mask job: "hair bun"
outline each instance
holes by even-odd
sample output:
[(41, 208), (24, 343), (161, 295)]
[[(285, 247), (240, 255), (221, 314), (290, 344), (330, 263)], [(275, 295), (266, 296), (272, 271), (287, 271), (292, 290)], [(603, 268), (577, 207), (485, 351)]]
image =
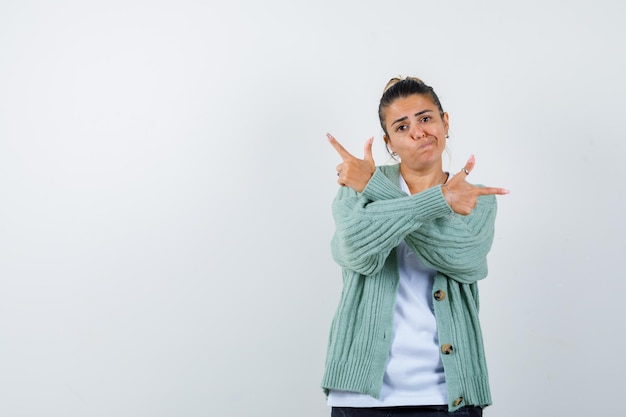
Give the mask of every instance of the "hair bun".
[(389, 81), (386, 85), (383, 91), (383, 94), (390, 88), (394, 85), (401, 81), (406, 80), (411, 80), (417, 82), (421, 84), (425, 84), (420, 78), (416, 77), (409, 76), (405, 77), (399, 76), (400, 77), (395, 77), (389, 80)]

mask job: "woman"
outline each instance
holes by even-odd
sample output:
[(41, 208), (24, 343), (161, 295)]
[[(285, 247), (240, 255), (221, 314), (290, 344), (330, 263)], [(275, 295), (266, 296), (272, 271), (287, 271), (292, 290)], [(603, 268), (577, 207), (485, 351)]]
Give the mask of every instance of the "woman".
[(442, 169), (442, 157), (448, 134), (448, 117), (433, 89), (416, 78), (408, 77), (404, 79), (392, 79), (385, 88), (379, 107), (379, 117), (387, 147), (399, 164), (375, 167), (371, 151), (373, 137), (366, 142), (364, 159), (358, 159), (348, 152), (329, 134), (328, 139), (344, 161), (337, 168), (340, 189), (332, 207), (336, 228), (331, 245), (333, 257), (342, 268), (344, 286), (339, 305), (331, 327), (323, 385), (334, 417), (385, 416), (433, 416), (450, 415), (481, 416), (483, 407), (491, 403), (486, 364), (478, 315), (478, 290), (476, 282), (487, 275), (486, 257), (493, 239), (496, 205), (495, 194), (508, 194), (506, 189), (474, 186), (465, 181), (474, 166), (473, 155), (459, 174), (452, 177)]

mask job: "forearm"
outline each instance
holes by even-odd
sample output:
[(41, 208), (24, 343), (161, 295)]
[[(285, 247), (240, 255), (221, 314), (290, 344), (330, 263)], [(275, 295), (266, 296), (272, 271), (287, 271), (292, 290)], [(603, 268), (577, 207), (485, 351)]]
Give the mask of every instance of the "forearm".
[[(372, 201), (348, 188), (343, 187), (333, 203), (333, 213), (336, 224), (336, 231), (331, 244), (333, 257), (339, 265), (365, 275), (370, 275), (379, 270), (389, 254), (407, 235), (416, 230), (425, 222), (450, 214), (451, 210), (445, 201), (439, 188), (435, 187), (418, 194), (409, 196), (399, 190), (399, 197)], [(388, 192), (390, 198), (394, 194), (391, 187)]]
[[(491, 247), (493, 239), (496, 210), (496, 200), (494, 196), (480, 196), (476, 206), (471, 214), (464, 216), (454, 214), (450, 211), (443, 216), (432, 219), (421, 227), (411, 231), (405, 239), (429, 266), (440, 271), (461, 282), (474, 282), (485, 277), (487, 273), (487, 266), (486, 257)], [(362, 194), (372, 201), (378, 201), (396, 198), (405, 194), (386, 176), (377, 169)]]
[(415, 230), (406, 237), (407, 242), (427, 265), (460, 282), (471, 283), (487, 276), (487, 263), (486, 258), (493, 242), (496, 211), (496, 204), (495, 197), (481, 197), (477, 206), (469, 216), (453, 215), (438, 219), (424, 227)]

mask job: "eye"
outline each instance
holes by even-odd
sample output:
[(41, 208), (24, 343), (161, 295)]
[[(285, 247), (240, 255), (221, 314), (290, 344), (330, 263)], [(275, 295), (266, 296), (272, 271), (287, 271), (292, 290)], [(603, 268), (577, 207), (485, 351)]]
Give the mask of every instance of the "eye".
[(396, 129), (397, 132), (401, 131), (405, 131), (408, 127), (407, 125), (399, 125)]
[(420, 119), (420, 122), (425, 123), (426, 123), (432, 120), (432, 117), (430, 116), (425, 116)]

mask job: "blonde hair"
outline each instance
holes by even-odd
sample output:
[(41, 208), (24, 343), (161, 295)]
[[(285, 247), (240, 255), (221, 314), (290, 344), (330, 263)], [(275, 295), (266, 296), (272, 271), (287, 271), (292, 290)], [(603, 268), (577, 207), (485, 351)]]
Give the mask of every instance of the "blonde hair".
[(410, 80), (414, 81), (418, 83), (425, 84), (420, 78), (409, 76), (405, 77), (399, 76), (401, 77), (395, 77), (390, 79), (388, 83), (386, 85), (383, 91), (383, 94), (390, 88), (394, 85), (401, 81), (406, 80)]

